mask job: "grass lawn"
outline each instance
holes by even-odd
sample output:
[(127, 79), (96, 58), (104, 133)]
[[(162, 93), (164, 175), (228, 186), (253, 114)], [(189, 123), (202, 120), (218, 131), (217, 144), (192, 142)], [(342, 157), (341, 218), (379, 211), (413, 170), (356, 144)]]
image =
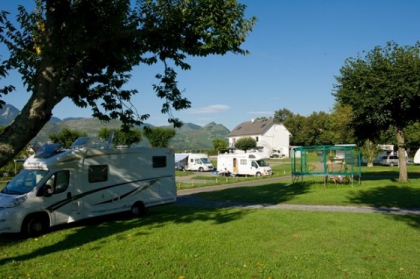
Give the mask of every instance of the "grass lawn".
[(0, 278), (92, 278), (280, 278), (420, 278), (420, 260), (417, 256), (420, 252), (419, 216), (395, 216), (375, 214), (269, 210), (252, 210), (197, 208), (171, 205), (153, 209), (148, 216), (142, 219), (108, 218), (107, 222), (98, 219), (65, 229), (60, 228), (39, 238), (22, 240), (11, 236), (0, 236)]
[[(178, 279), (201, 278), (409, 278), (420, 278), (420, 244), (420, 215), (398, 215), (265, 209), (250, 209), (191, 207), (174, 204), (150, 209), (150, 215), (140, 219), (127, 218), (121, 215), (103, 217), (56, 228), (49, 233), (38, 238), (23, 239), (15, 235), (0, 235), (0, 278), (119, 278), (173, 278)], [(325, 187), (319, 177), (306, 177), (303, 184), (294, 184), (284, 180), (259, 186), (245, 187), (198, 194), (205, 199), (274, 203), (359, 205), (420, 208), (420, 179), (418, 175), (419, 166), (409, 166), (410, 183), (397, 183), (398, 169), (381, 167), (364, 170), (361, 184), (343, 185), (328, 183)]]
[(325, 205), (358, 206), (389, 207), (412, 208), (420, 208), (420, 177), (417, 173), (412, 173), (409, 183), (400, 183), (397, 181), (398, 173), (393, 174), (386, 172), (373, 172), (365, 178), (362, 177), (360, 185), (355, 180), (354, 184), (335, 184), (331, 182), (324, 184), (322, 177), (308, 177), (304, 178), (303, 183), (297, 183), (293, 184), (291, 179), (268, 183), (260, 186), (235, 188), (223, 190), (215, 192), (207, 192), (196, 194), (202, 198), (212, 200), (224, 200), (238, 202), (262, 203), (279, 204), (281, 203), (290, 204)]
[[(265, 179), (273, 177), (283, 177), (291, 175), (291, 171), (289, 161), (283, 161), (278, 164), (272, 167), (273, 175), (269, 177), (268, 176), (258, 177), (249, 176), (247, 177), (244, 176), (240, 177), (227, 177), (212, 175), (203, 175), (197, 172), (176, 172), (176, 177), (188, 176), (192, 177), (186, 182), (178, 182), (177, 185), (178, 189), (187, 189), (205, 187), (214, 185), (229, 184), (246, 181), (249, 181)], [(180, 175), (177, 174), (180, 173)]]

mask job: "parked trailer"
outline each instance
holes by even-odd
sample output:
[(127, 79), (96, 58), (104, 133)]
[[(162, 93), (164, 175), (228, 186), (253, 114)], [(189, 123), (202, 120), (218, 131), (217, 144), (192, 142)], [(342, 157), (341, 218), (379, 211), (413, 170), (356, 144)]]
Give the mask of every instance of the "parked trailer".
[(92, 217), (127, 211), (136, 217), (144, 214), (149, 207), (167, 204), (175, 202), (177, 193), (175, 179), (173, 150), (168, 148), (134, 148), (116, 149), (89, 138), (79, 138), (74, 144), (72, 149), (60, 149), (61, 145), (53, 144), (45, 145), (35, 154), (25, 161), (24, 169), (0, 191), (0, 233), (15, 233), (20, 232), (30, 235), (38, 235), (43, 233), (53, 226), (77, 221)]
[(271, 168), (265, 161), (267, 158), (266, 154), (262, 152), (253, 152), (251, 153), (229, 153), (219, 154), (217, 158), (217, 168), (219, 173), (229, 173), (233, 175), (240, 175), (261, 176), (272, 175), (272, 171)]

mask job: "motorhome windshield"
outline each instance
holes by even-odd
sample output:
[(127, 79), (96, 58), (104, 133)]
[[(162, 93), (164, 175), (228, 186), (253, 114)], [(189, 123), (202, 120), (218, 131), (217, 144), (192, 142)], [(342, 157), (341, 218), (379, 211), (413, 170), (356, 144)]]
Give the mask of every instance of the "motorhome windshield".
[(270, 165), (263, 160), (258, 160), (257, 162), (260, 167), (266, 167)]
[(209, 159), (207, 158), (200, 158), (203, 164), (210, 164), (211, 163)]
[(1, 191), (2, 194), (19, 195), (24, 194), (30, 192), (37, 184), (49, 171), (43, 170), (22, 170), (19, 174), (12, 179)]

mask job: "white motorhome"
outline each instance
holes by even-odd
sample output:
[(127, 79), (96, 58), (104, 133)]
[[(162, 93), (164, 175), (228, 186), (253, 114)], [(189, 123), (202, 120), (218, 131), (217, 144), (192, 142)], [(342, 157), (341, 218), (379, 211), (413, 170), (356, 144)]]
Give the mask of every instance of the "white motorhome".
[(265, 152), (257, 152), (245, 153), (227, 153), (219, 154), (217, 158), (217, 168), (220, 173), (225, 173), (227, 172), (233, 175), (242, 175), (259, 176), (272, 175), (272, 171), (270, 166), (263, 160), (268, 158)]
[(416, 164), (420, 164), (420, 147), (416, 152), (413, 159), (413, 163)]
[(119, 149), (93, 138), (79, 138), (73, 145), (71, 149), (60, 149), (62, 145), (56, 144), (44, 145), (40, 150), (25, 161), (23, 170), (0, 191), (0, 233), (13, 233), (20, 232), (30, 235), (37, 235), (43, 233), (50, 227), (60, 224), (68, 223), (92, 217), (121, 212), (130, 212), (134, 216), (140, 216), (145, 213), (148, 207), (166, 204), (175, 202), (177, 193), (175, 180), (174, 161), (174, 153), (172, 149), (166, 148), (129, 148)]
[(203, 172), (204, 171), (211, 171), (215, 168), (214, 167), (209, 158), (207, 154), (201, 153), (176, 153), (175, 156), (175, 160), (176, 168), (180, 170), (195, 171)]

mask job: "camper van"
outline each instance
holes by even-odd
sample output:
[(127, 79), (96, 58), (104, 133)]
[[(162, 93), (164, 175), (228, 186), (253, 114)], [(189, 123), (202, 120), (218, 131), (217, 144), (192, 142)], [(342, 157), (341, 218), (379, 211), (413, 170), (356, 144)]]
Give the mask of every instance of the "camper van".
[(206, 153), (176, 153), (175, 156), (175, 167), (177, 170), (198, 171), (198, 172), (211, 171), (215, 168), (214, 167)]
[(168, 148), (114, 148), (108, 143), (103, 142), (98, 139), (85, 137), (77, 139), (71, 149), (61, 149), (62, 144), (50, 144), (42, 146), (38, 151), (24, 162), (24, 169), (3, 188), (0, 193), (0, 233), (13, 233), (20, 232), (32, 236), (41, 234), (47, 231), (50, 227), (98, 216), (126, 211), (135, 216), (142, 216), (149, 207), (167, 204), (175, 202), (177, 193), (175, 179), (173, 150)]
[(219, 173), (229, 173), (234, 176), (238, 175), (251, 176), (261, 176), (272, 175), (272, 171), (270, 166), (263, 160), (267, 158), (266, 153), (262, 152), (255, 151), (250, 153), (227, 153), (219, 154), (217, 158), (217, 168)]

